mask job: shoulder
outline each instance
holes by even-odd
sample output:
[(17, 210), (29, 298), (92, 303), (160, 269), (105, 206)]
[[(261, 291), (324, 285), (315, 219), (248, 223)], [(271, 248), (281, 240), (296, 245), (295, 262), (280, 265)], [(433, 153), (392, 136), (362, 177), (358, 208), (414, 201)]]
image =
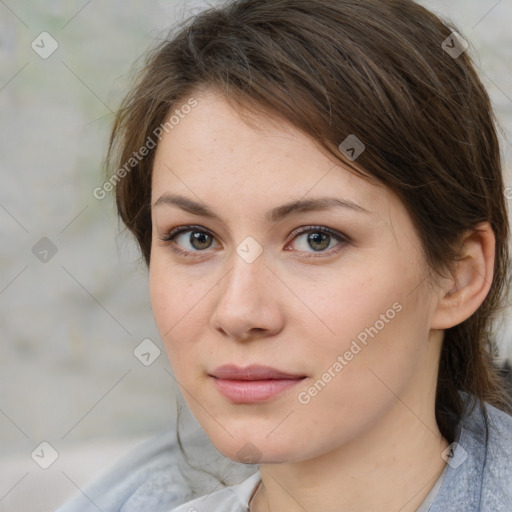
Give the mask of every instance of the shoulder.
[(213, 510), (216, 512), (246, 512), (249, 506), (249, 502), (261, 479), (260, 473), (257, 472), (238, 485), (225, 488), (208, 495), (193, 500), (183, 504), (168, 512), (210, 512)]
[(143, 442), (82, 490), (76, 492), (75, 496), (55, 511), (58, 512), (139, 512), (144, 509), (153, 512), (167, 512), (178, 506), (219, 486), (217, 474), (228, 475), (223, 477), (228, 485), (239, 482), (255, 472), (257, 466), (238, 463), (221, 456), (213, 446), (200, 427), (193, 423), (180, 438), (186, 438), (187, 452), (186, 458), (179, 445), (176, 430), (171, 428), (163, 431)]
[(485, 444), (486, 448), (486, 456), (487, 462), (496, 460), (507, 459), (512, 453), (512, 416), (501, 410), (485, 402), (481, 407), (478, 403), (471, 414), (465, 417), (461, 422), (462, 429), (464, 433), (474, 439), (478, 444)]
[(176, 433), (172, 430), (166, 430), (143, 442), (85, 488), (84, 492), (79, 492), (55, 512), (95, 512), (99, 509), (105, 512), (128, 512), (146, 509), (156, 512), (164, 511), (191, 498), (191, 493), (183, 479), (177, 465), (177, 461), (180, 456), (176, 441)]
[(457, 439), (451, 446), (446, 459), (448, 467), (442, 486), (431, 510), (433, 512), (458, 512), (462, 509), (466, 512), (510, 512), (512, 508), (512, 417), (489, 404), (477, 402), (470, 414), (466, 414), (459, 424), (459, 433)]
[(482, 485), (482, 503), (492, 502), (503, 503), (505, 507), (503, 510), (512, 510), (512, 416), (505, 413), (486, 403), (486, 416), (485, 416), (487, 431), (485, 464)]

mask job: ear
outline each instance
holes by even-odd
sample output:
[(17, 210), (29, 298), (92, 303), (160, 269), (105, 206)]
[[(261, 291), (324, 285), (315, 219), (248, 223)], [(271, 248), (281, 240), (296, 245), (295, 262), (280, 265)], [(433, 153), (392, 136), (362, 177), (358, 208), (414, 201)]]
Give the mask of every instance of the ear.
[(489, 223), (485, 222), (480, 224), (473, 230), (466, 233), (462, 240), (462, 247), (460, 253), (460, 260), (456, 262), (451, 278), (446, 280), (440, 289), (438, 303), (432, 319), (431, 329), (447, 329), (461, 323), (472, 315), (480, 306), (489, 292), (493, 278), (495, 254), (495, 238), (494, 233)]

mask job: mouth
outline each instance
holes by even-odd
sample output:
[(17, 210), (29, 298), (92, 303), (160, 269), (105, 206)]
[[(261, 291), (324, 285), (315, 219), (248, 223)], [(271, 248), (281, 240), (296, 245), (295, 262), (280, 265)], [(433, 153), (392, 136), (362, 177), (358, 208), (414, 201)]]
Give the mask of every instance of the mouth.
[(225, 365), (218, 368), (209, 375), (218, 391), (226, 398), (232, 402), (237, 403), (253, 403), (267, 400), (279, 394), (303, 381), (307, 377), (304, 375), (293, 374), (269, 367), (254, 365), (242, 368), (232, 365)]

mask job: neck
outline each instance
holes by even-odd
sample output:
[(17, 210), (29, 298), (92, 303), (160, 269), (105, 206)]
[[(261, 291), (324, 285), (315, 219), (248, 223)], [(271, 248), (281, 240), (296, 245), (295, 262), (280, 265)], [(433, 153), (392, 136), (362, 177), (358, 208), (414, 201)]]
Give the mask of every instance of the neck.
[(273, 512), (283, 510), (290, 512), (340, 512), (380, 512), (384, 510), (399, 510), (403, 512), (415, 512), (424, 500), (444, 469), (445, 463), (441, 455), (448, 444), (439, 431), (433, 414), (427, 409), (413, 412), (401, 401), (397, 400), (393, 408), (372, 429), (326, 454), (311, 460), (282, 464), (260, 464), (262, 481), (251, 503), (251, 512)]

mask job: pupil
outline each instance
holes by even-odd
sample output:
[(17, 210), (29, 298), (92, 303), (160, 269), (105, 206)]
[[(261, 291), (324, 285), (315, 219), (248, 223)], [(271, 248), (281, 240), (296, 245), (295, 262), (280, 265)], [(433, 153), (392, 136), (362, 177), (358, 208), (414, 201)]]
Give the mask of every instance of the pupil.
[[(203, 249), (208, 247), (209, 246), (208, 241), (209, 235), (205, 233), (197, 232), (195, 232), (191, 234), (191, 245), (197, 248)], [(196, 241), (200, 246), (201, 247), (197, 247), (195, 244)]]
[[(318, 250), (322, 250), (328, 247), (329, 243), (330, 235), (329, 235), (322, 233), (311, 233), (308, 237), (308, 242), (313, 245), (311, 245), (313, 249)], [(314, 244), (318, 244), (322, 245), (318, 248), (314, 248)], [(322, 243), (324, 244), (321, 243), (326, 241), (327, 239), (328, 244)]]

